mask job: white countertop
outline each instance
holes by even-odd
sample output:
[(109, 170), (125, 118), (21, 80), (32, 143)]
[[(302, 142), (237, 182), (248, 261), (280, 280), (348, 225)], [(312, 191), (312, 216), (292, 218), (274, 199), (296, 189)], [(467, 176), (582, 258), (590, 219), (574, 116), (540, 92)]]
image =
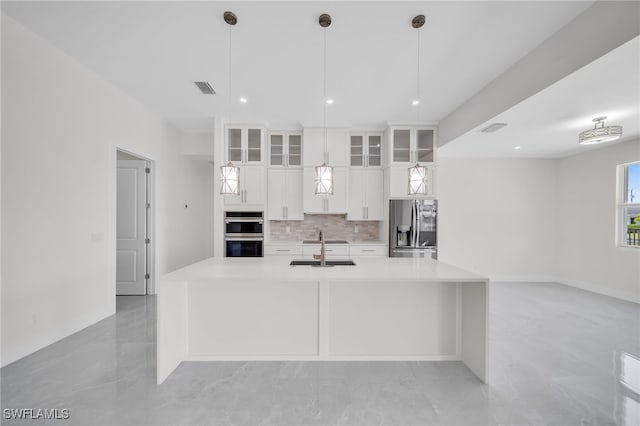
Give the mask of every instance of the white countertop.
[(305, 266), (289, 266), (290, 261), (297, 257), (278, 256), (280, 257), (242, 258), (213, 257), (172, 272), (162, 277), (160, 281), (200, 281), (207, 280), (241, 281), (252, 280), (275, 281), (346, 281), (391, 282), (396, 281), (409, 282), (485, 282), (489, 279), (445, 263), (427, 258), (352, 257), (357, 266), (339, 266), (324, 268)]

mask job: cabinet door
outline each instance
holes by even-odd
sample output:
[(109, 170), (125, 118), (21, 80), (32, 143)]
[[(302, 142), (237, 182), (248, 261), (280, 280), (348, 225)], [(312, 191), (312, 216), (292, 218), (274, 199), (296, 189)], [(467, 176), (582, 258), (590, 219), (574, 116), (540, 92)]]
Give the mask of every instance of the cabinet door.
[(365, 199), (364, 182), (366, 174), (364, 170), (352, 170), (350, 171), (349, 182), (348, 207), (347, 218), (349, 220), (365, 220)]
[(243, 157), (242, 152), (243, 152), (242, 139), (242, 129), (238, 128), (229, 128), (227, 131), (227, 161), (235, 162), (236, 163), (240, 163), (243, 161)]
[(288, 136), (287, 153), (286, 151), (287, 157), (286, 166), (302, 166), (302, 134), (291, 134)]
[[(326, 213), (325, 209), (326, 205), (325, 201), (327, 197), (323, 195), (315, 195), (315, 170), (312, 166), (304, 169), (303, 190), (303, 207), (304, 213)], [(306, 135), (305, 140), (306, 142)]]
[(367, 152), (366, 167), (377, 167), (382, 165), (382, 135), (378, 134), (373, 134), (367, 136)]
[(328, 209), (327, 213), (332, 214), (343, 214), (347, 213), (348, 174), (348, 170), (344, 168), (339, 169), (335, 167), (333, 171), (334, 175), (333, 189), (334, 193), (330, 196), (327, 196), (328, 202)]
[(349, 134), (348, 131), (341, 129), (327, 129), (327, 164), (336, 167), (349, 166), (348, 143), (348, 138)]
[(310, 128), (304, 130), (304, 142), (305, 144), (303, 152), (303, 166), (317, 166), (321, 164), (325, 161), (324, 154), (324, 129)]
[(263, 135), (262, 129), (250, 128), (246, 130), (247, 139), (246, 146), (245, 163), (260, 163), (263, 161), (262, 156), (262, 133)]
[(269, 139), (269, 164), (272, 166), (284, 166), (285, 164), (284, 160), (285, 156), (285, 136), (282, 134), (270, 134)]
[(383, 196), (383, 185), (384, 181), (383, 176), (383, 170), (380, 169), (376, 170), (367, 170), (365, 175), (363, 185), (364, 187), (366, 214), (365, 220), (374, 220), (378, 221), (383, 220), (384, 215)]
[(416, 132), (416, 144), (415, 148), (414, 161), (421, 162), (434, 162), (434, 150), (435, 146), (434, 135), (434, 129), (418, 129)]
[(299, 169), (286, 170), (282, 188), (284, 188), (285, 196), (285, 216), (286, 220), (304, 220), (303, 197), (303, 171)]
[(360, 167), (365, 165), (364, 159), (365, 157), (365, 137), (362, 135), (350, 135), (350, 166), (355, 167)]
[(240, 186), (245, 190), (245, 204), (264, 204), (265, 198), (265, 172), (264, 167), (242, 167), (243, 171)]
[(390, 198), (423, 198), (435, 196), (433, 182), (433, 167), (427, 164), (427, 195), (408, 195), (409, 188), (408, 177), (409, 179), (408, 167), (391, 167), (387, 170), (389, 171)]
[(392, 134), (392, 141), (391, 145), (392, 153), (392, 163), (411, 163), (412, 159), (411, 129), (393, 129)]
[(267, 212), (267, 220), (283, 220), (285, 215), (285, 179), (286, 173), (284, 170), (276, 169), (271, 169), (268, 171)]

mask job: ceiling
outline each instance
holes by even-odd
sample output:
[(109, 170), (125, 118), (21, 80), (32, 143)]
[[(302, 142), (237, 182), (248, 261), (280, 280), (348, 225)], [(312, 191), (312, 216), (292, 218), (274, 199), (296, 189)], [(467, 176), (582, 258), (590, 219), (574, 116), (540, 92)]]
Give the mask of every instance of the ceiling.
[[(578, 144), (578, 133), (593, 127), (592, 119), (601, 116), (608, 116), (605, 125), (623, 125), (623, 136), (617, 143), (640, 136), (640, 37), (636, 37), (559, 81), (447, 144), (439, 150), (439, 155), (446, 157), (514, 157), (559, 158), (602, 147), (598, 145), (585, 146)], [(480, 133), (481, 129), (494, 122), (509, 124), (495, 133)]]
[[(516, 2), (475, 1), (465, 2), (152, 2), (3, 2), (3, 11), (134, 97), (181, 130), (188, 132), (208, 132), (212, 130), (212, 116), (222, 116), (231, 121), (265, 123), (274, 128), (291, 128), (322, 123), (321, 47), (323, 30), (317, 23), (318, 16), (325, 11), (333, 16), (333, 25), (327, 29), (327, 94), (336, 101), (327, 108), (327, 124), (369, 128), (381, 127), (385, 121), (439, 121), (517, 61), (591, 5), (592, 1)], [(411, 101), (416, 97), (417, 33), (410, 26), (411, 17), (420, 13), (427, 15), (427, 23), (421, 31), (421, 106), (412, 108)], [(229, 26), (221, 19), (224, 10), (233, 10), (240, 20), (233, 29), (232, 88), (228, 97), (228, 60)], [(218, 93), (213, 96), (201, 95), (192, 82), (201, 80), (209, 81)], [(237, 101), (242, 95), (249, 100), (245, 105)]]

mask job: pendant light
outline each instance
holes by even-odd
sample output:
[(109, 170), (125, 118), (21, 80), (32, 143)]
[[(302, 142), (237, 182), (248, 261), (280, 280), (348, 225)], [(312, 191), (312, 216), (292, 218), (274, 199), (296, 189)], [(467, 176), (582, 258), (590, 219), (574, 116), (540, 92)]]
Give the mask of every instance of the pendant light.
[(622, 126), (605, 126), (604, 121), (607, 117), (605, 116), (593, 118), (594, 128), (584, 131), (579, 134), (579, 144), (586, 145), (608, 142), (618, 139), (622, 136)]
[[(220, 167), (221, 179), (220, 195), (240, 195), (240, 169), (230, 161), (227, 164)], [(229, 26), (229, 37), (228, 60), (228, 109), (230, 112), (231, 102), (230, 103), (231, 96), (231, 32), (232, 26), (236, 25), (237, 21), (236, 15), (232, 12), (226, 11), (224, 14), (224, 20)]]
[[(417, 158), (415, 166), (408, 168), (408, 195), (428, 195), (427, 178), (427, 168), (420, 165)], [(420, 117), (419, 115), (421, 99), (420, 98), (420, 30), (425, 22), (425, 15), (418, 15), (413, 18), (411, 24), (412, 28), (417, 29), (417, 55), (416, 90), (416, 98), (412, 101), (412, 105), (417, 108), (417, 116), (419, 121)]]
[(322, 101), (323, 107), (323, 119), (324, 141), (324, 160), (322, 165), (315, 167), (316, 176), (315, 177), (315, 195), (333, 195), (333, 167), (327, 165), (327, 136), (326, 113), (327, 98), (326, 95), (326, 28), (331, 25), (331, 17), (327, 14), (322, 14), (319, 18), (319, 23), (323, 30), (323, 97)]

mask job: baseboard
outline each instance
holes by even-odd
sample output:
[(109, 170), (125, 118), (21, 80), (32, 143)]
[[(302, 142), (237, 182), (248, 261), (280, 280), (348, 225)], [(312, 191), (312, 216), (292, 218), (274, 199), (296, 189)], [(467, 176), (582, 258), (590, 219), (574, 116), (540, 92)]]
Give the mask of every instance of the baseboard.
[(490, 281), (495, 282), (529, 282), (534, 283), (538, 282), (542, 283), (543, 282), (548, 283), (553, 282), (557, 282), (557, 278), (549, 276), (523, 276), (520, 275), (516, 276), (502, 276), (490, 277)]
[(640, 304), (640, 290), (636, 293), (628, 292), (611, 288), (588, 282), (578, 280), (556, 279), (555, 282), (569, 286), (615, 298), (634, 303)]

